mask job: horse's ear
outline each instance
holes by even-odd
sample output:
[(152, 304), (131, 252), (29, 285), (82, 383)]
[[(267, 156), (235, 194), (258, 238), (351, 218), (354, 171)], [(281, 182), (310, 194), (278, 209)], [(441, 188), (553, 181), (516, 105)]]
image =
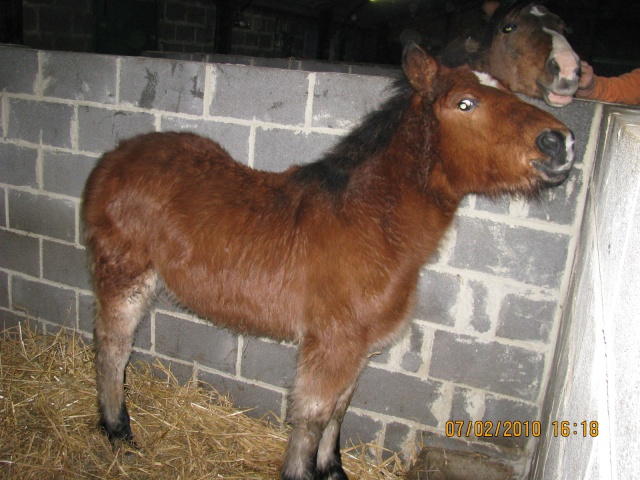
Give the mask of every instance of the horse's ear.
[(413, 42), (409, 42), (404, 50), (403, 57), (403, 69), (406, 77), (410, 84), (416, 92), (423, 94), (430, 94), (432, 91), (432, 86), (438, 70), (438, 64), (436, 60), (428, 55), (425, 51)]
[(490, 19), (493, 15), (494, 13), (500, 5), (500, 1), (494, 0), (488, 0), (483, 3), (483, 4), (482, 8), (485, 14), (487, 19)]

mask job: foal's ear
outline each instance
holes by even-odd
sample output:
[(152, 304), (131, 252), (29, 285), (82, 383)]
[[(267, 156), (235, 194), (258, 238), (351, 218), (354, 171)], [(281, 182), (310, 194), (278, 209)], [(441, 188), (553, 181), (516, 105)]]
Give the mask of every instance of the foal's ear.
[(414, 43), (410, 41), (404, 49), (403, 58), (403, 70), (408, 81), (415, 91), (424, 95), (429, 95), (432, 91), (432, 86), (438, 70), (438, 64), (436, 60), (428, 55), (424, 50)]
[(491, 18), (497, 9), (500, 5), (500, 1), (494, 0), (488, 0), (483, 3), (483, 4), (482, 8), (486, 16), (487, 20)]

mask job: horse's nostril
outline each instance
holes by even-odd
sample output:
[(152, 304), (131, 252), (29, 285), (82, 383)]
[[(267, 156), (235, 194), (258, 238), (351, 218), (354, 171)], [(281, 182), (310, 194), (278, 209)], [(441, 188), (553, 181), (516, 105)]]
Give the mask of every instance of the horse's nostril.
[(560, 132), (554, 131), (546, 131), (539, 135), (536, 140), (536, 144), (540, 151), (552, 157), (558, 154), (564, 142), (564, 138)]
[(546, 70), (555, 77), (559, 75), (561, 70), (559, 65), (555, 58), (549, 58), (546, 64)]
[(574, 138), (571, 132), (567, 135), (555, 130), (547, 130), (538, 136), (536, 140), (536, 145), (541, 152), (550, 157), (544, 160), (535, 160), (531, 162), (533, 167), (540, 173), (547, 185), (557, 185), (566, 179), (572, 167), (574, 160), (573, 140)]

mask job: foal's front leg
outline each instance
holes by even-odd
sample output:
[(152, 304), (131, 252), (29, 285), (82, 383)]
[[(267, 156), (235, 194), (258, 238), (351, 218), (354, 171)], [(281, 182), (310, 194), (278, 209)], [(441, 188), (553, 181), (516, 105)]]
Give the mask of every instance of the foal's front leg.
[(335, 450), (338, 441), (340, 425), (354, 389), (354, 385), (361, 368), (363, 356), (349, 348), (341, 349), (338, 342), (328, 342), (325, 336), (325, 345), (312, 338), (305, 338), (300, 349), (297, 374), (291, 397), (289, 420), (292, 425), (292, 432), (287, 447), (281, 472), (282, 480), (332, 480), (347, 479)]

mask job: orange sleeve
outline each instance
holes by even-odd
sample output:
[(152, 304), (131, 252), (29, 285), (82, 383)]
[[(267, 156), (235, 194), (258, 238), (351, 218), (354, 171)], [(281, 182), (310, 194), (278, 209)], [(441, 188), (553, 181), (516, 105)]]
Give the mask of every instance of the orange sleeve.
[(594, 77), (595, 83), (593, 88), (587, 95), (580, 95), (578, 91), (578, 97), (616, 103), (622, 103), (632, 105), (640, 104), (640, 67), (617, 77)]

